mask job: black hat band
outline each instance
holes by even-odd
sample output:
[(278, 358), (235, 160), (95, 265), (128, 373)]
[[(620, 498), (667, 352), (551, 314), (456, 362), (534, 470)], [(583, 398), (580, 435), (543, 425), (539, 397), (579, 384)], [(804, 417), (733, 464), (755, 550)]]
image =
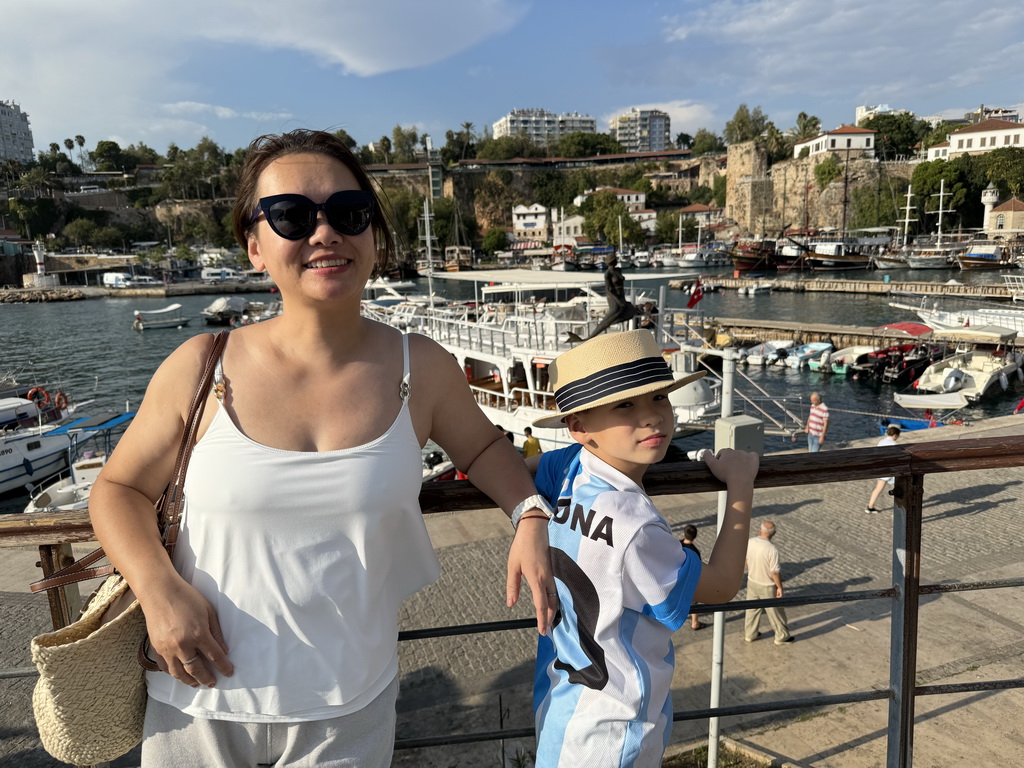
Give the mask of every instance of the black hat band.
[(565, 413), (586, 408), (590, 404), (619, 393), (654, 383), (664, 382), (665, 387), (675, 383), (671, 371), (664, 359), (660, 357), (651, 357), (610, 367), (559, 388), (554, 394), (556, 403), (560, 412)]

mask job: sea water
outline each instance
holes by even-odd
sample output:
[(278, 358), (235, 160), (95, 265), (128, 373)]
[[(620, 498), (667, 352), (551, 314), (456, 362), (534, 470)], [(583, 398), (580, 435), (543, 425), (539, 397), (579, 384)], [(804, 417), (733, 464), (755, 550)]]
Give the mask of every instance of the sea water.
[[(22, 384), (44, 384), (53, 394), (62, 390), (88, 414), (138, 409), (154, 371), (175, 348), (193, 335), (218, 330), (205, 324), (199, 312), (217, 297), (200, 295), (165, 298), (132, 298), (110, 297), (71, 302), (0, 305), (0, 373), (13, 373)], [(819, 390), (832, 413), (826, 446), (839, 447), (851, 440), (878, 435), (878, 415), (910, 415), (892, 403), (893, 386), (777, 366), (750, 368), (738, 365), (735, 411), (757, 415), (742, 397), (763, 398), (754, 383), (801, 418), (805, 418), (810, 392)], [(888, 297), (850, 294), (782, 292), (743, 297), (731, 290), (706, 294), (698, 306), (705, 316), (875, 326), (889, 322), (918, 320), (911, 312), (888, 307)], [(1005, 393), (997, 385), (984, 400), (961, 411), (960, 418), (971, 421), (1009, 413), (1024, 394), (1024, 386), (1013, 376)], [(173, 302), (180, 303), (191, 324), (182, 328), (135, 331), (130, 327), (134, 310), (157, 310)], [(893, 272), (892, 280), (946, 280), (999, 282), (997, 274), (949, 272)], [(472, 298), (472, 285), (437, 279), (434, 292), (450, 298)], [(803, 446), (804, 436), (767, 435), (766, 450), (770, 452)], [(713, 433), (704, 432), (676, 442), (683, 451), (712, 446)], [(26, 497), (0, 499), (0, 512), (22, 511)], [(666, 309), (685, 307), (687, 294), (668, 289)], [(646, 283), (646, 291), (655, 299), (668, 278)], [(253, 301), (271, 301), (277, 297), (268, 293), (247, 295)], [(882, 272), (866, 274), (866, 279), (882, 279)], [(421, 279), (420, 292), (426, 293), (426, 281)]]

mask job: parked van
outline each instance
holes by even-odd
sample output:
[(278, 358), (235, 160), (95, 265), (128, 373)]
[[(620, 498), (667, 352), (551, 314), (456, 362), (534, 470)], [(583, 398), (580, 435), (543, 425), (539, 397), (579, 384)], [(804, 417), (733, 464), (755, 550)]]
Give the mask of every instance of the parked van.
[(163, 282), (151, 276), (138, 275), (131, 278), (130, 283), (130, 287), (142, 287), (161, 286)]
[(101, 187), (97, 185), (85, 185), (80, 187), (80, 192), (85, 193), (98, 192), (103, 191)]
[(201, 281), (209, 284), (230, 281), (241, 281), (244, 279), (241, 273), (234, 268), (221, 266), (219, 267), (203, 267), (201, 274)]
[(126, 288), (131, 286), (132, 277), (129, 273), (117, 272), (107, 272), (102, 275), (102, 285), (106, 288)]

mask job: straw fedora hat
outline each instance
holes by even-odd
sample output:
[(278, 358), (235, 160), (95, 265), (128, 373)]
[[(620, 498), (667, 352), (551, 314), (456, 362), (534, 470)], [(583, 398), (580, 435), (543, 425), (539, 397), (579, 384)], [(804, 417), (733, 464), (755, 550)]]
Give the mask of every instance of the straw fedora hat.
[(679, 379), (675, 379), (652, 333), (645, 329), (600, 335), (558, 356), (549, 366), (549, 377), (558, 411), (533, 421), (533, 426), (541, 428), (564, 428), (563, 418), (569, 414), (624, 400), (633, 397), (661, 390), (670, 392), (704, 376), (706, 371), (696, 372)]

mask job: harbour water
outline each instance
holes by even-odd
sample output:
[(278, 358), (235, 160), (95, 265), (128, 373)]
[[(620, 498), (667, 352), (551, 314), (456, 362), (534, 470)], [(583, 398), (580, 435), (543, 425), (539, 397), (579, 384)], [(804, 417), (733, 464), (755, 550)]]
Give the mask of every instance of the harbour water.
[[(81, 409), (87, 413), (138, 409), (151, 375), (166, 356), (189, 336), (214, 330), (204, 324), (198, 312), (214, 299), (208, 295), (174, 297), (193, 321), (181, 329), (134, 331), (131, 327), (132, 311), (158, 309), (170, 303), (166, 298), (106, 298), (62, 303), (0, 304), (0, 373), (10, 371), (23, 383), (45, 383), (51, 391), (63, 391), (79, 403), (92, 401)], [(833, 413), (827, 444), (838, 447), (847, 441), (877, 435), (877, 414), (908, 415), (892, 403), (892, 386), (779, 367), (755, 368), (739, 367), (736, 390), (750, 397), (762, 397), (752, 382), (776, 399), (784, 400), (791, 411), (803, 417), (811, 391), (820, 391)], [(848, 294), (784, 292), (747, 296), (730, 291), (706, 294), (699, 306), (706, 317), (758, 318), (871, 326), (916, 318), (905, 310), (889, 308), (887, 297)], [(1024, 385), (1014, 376), (1007, 391), (996, 390), (981, 403), (970, 406), (958, 415), (973, 423), (988, 416), (1009, 414), (1024, 393)], [(916, 271), (902, 275), (893, 274), (892, 280), (967, 280), (1000, 281), (996, 274)], [(472, 286), (467, 284), (436, 279), (434, 292), (452, 298), (472, 298)], [(803, 437), (766, 436), (766, 450), (771, 452), (801, 447)], [(677, 441), (682, 451), (708, 447), (714, 442), (712, 433), (702, 433)], [(21, 511), (26, 498), (0, 499), (0, 513)], [(687, 294), (668, 290), (668, 309), (686, 305)], [(655, 297), (667, 278), (649, 283), (647, 291)], [(248, 294), (253, 301), (274, 300), (273, 294)], [(742, 397), (735, 398), (737, 412), (744, 408)], [(426, 280), (420, 280), (419, 292), (427, 293)], [(883, 273), (866, 273), (880, 280)]]

